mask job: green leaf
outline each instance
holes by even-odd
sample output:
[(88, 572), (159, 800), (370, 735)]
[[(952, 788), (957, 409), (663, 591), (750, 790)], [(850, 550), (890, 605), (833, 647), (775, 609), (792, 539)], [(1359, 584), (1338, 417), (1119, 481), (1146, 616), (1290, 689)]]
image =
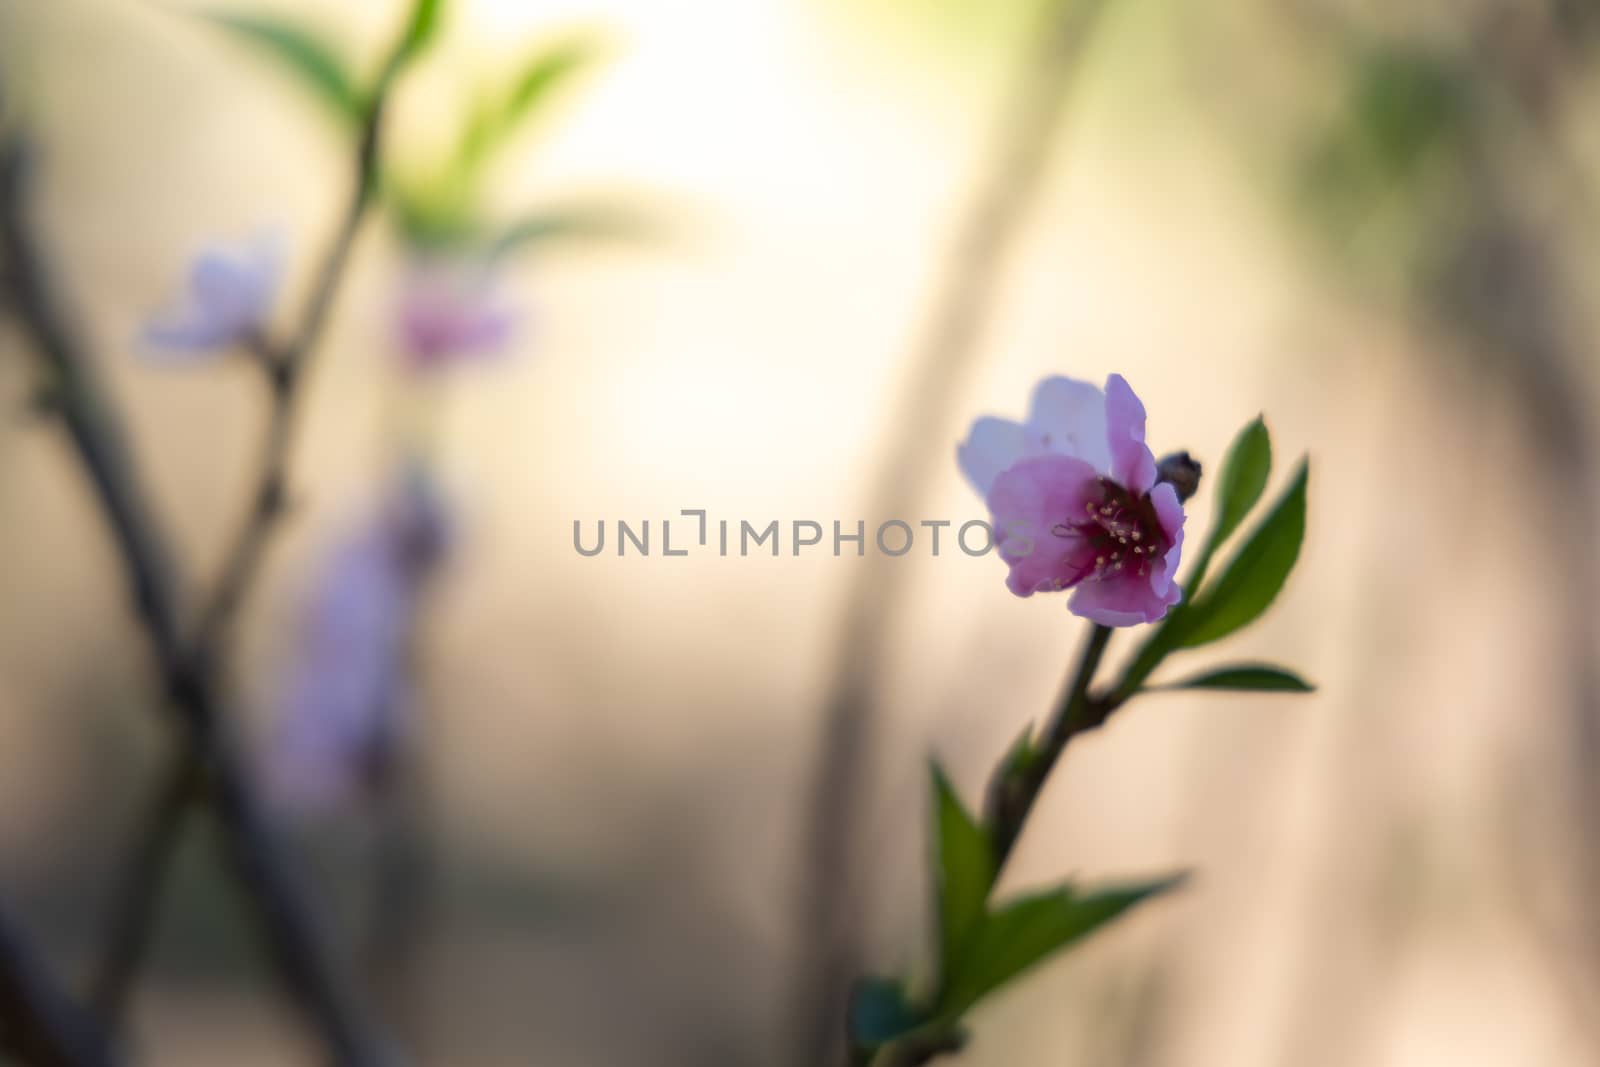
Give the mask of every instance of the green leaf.
[(1259, 499), (1268, 480), (1271, 466), (1271, 450), (1269, 432), (1259, 415), (1239, 433), (1230, 446), (1219, 478), (1213, 527), (1199, 562), (1188, 579), (1191, 587), (1198, 588), (1210, 559), (1216, 550), (1237, 528)]
[(887, 1043), (920, 1028), (927, 1020), (927, 1015), (909, 1002), (902, 983), (891, 978), (866, 977), (857, 980), (851, 990), (847, 1016), (849, 1034), (853, 1044), (870, 1047)]
[(396, 50), (395, 65), (414, 59), (429, 45), (438, 32), (443, 5), (442, 0), (415, 0), (406, 26)]
[(936, 835), (936, 881), (940, 931), (941, 974), (949, 975), (959, 966), (974, 933), (983, 921), (986, 900), (998, 872), (992, 846), (986, 832), (964, 807), (947, 778), (936, 763), (931, 765)]
[(665, 228), (644, 213), (613, 205), (593, 204), (571, 204), (532, 212), (500, 232), (491, 243), (491, 255), (498, 257), (554, 244), (590, 241), (642, 241), (660, 235)]
[(279, 63), (341, 117), (358, 122), (363, 112), (362, 99), (335, 46), (309, 29), (270, 17), (244, 14), (212, 13), (206, 17), (213, 23)]
[(979, 1000), (1057, 952), (1068, 947), (1142, 901), (1177, 887), (1185, 878), (1181, 875), (1080, 896), (1072, 886), (1016, 900), (987, 915), (958, 973), (947, 985), (938, 1009), (942, 1018), (957, 1018)]
[(595, 39), (574, 37), (545, 45), (533, 54), (524, 65), (503, 107), (502, 120), (507, 126), (513, 126), (534, 114), (540, 105), (552, 98), (555, 90), (592, 64), (602, 52)]
[(1025, 769), (1037, 759), (1039, 751), (1033, 740), (1034, 732), (1034, 724), (1029, 722), (1007, 750), (1001, 761), (1000, 770), (1002, 774), (1017, 772)]
[(1225, 637), (1258, 618), (1273, 601), (1295, 564), (1304, 533), (1309, 462), (1303, 459), (1293, 480), (1271, 512), (1264, 519), (1218, 579), (1207, 585), (1187, 608), (1178, 625), (1177, 647), (1195, 647)]
[(1156, 689), (1199, 689), (1243, 691), (1314, 692), (1314, 687), (1292, 672), (1285, 669), (1267, 665), (1240, 664), (1214, 669)]
[(1114, 691), (1121, 699), (1131, 696), (1180, 642), (1196, 595), (1200, 589), (1215, 552), (1237, 528), (1259, 499), (1272, 467), (1270, 437), (1263, 420), (1258, 416), (1235, 436), (1224, 459), (1219, 479), (1213, 526), (1196, 562), (1185, 580), (1185, 599), (1170, 610), (1167, 616), (1146, 638), (1129, 664)]
[(541, 45), (523, 64), (510, 89), (503, 97), (480, 104), (464, 128), (454, 165), (460, 177), (468, 180), (491, 154), (515, 133), (520, 126), (539, 112), (573, 76), (588, 68), (600, 55), (601, 49), (593, 38), (572, 37)]

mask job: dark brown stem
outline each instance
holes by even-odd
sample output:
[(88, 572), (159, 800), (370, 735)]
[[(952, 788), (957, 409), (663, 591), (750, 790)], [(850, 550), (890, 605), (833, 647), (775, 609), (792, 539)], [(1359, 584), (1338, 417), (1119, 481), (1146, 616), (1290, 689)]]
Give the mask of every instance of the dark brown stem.
[(261, 931), (286, 986), (342, 1065), (379, 1067), (392, 1061), (387, 1041), (372, 1022), (330, 950), (308, 894), (252, 790), (227, 732), (227, 724), (212, 672), (199, 668), (181, 633), (177, 587), (170, 568), (168, 546), (148, 511), (126, 438), (110, 404), (93, 377), (92, 362), (71, 332), (27, 223), (25, 185), (27, 154), (21, 138), (12, 138), (0, 152), (0, 243), (14, 276), (19, 318), (57, 391), (61, 419), (115, 542), (170, 703), (189, 749), (207, 766), (213, 803), (226, 831), (234, 867), (256, 910)]
[(95, 1020), (81, 1010), (55, 980), (36, 951), (9, 916), (0, 911), (0, 1060), (10, 1061), (5, 1054), (15, 1056), (17, 1062), (44, 1067), (114, 1067), (123, 1062)]

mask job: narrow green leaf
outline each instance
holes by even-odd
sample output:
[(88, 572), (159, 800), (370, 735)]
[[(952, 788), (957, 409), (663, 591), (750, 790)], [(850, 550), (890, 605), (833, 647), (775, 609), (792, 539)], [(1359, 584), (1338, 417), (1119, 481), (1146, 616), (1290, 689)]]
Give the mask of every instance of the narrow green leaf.
[(1270, 436), (1262, 418), (1258, 416), (1236, 436), (1227, 453), (1218, 483), (1213, 527), (1198, 564), (1188, 579), (1191, 587), (1197, 589), (1203, 579), (1206, 566), (1216, 550), (1234, 532), (1259, 499), (1266, 485), (1271, 469)]
[(858, 979), (851, 990), (847, 1016), (849, 1034), (853, 1044), (870, 1047), (885, 1044), (917, 1029), (927, 1021), (927, 1016), (909, 1001), (901, 981), (877, 976)]
[(1080, 896), (1072, 886), (1018, 899), (987, 915), (959, 971), (946, 986), (939, 1008), (941, 1018), (956, 1018), (976, 1002), (1055, 953), (1075, 943), (1140, 902), (1177, 887), (1184, 879), (1181, 875)]
[(205, 18), (280, 64), (342, 118), (358, 122), (362, 113), (362, 98), (338, 53), (337, 48), (312, 30), (270, 17), (244, 14), (212, 13)]
[(1125, 671), (1115, 691), (1124, 698), (1133, 694), (1178, 644), (1193, 600), (1200, 589), (1215, 552), (1237, 528), (1259, 499), (1272, 467), (1270, 437), (1262, 418), (1258, 416), (1236, 435), (1223, 461), (1219, 478), (1213, 526), (1196, 561), (1185, 578), (1185, 599), (1170, 610), (1168, 616), (1150, 632)]
[(1161, 689), (1202, 689), (1243, 691), (1314, 692), (1314, 687), (1293, 672), (1269, 665), (1240, 664), (1215, 669), (1166, 685), (1155, 687)]
[(1304, 534), (1309, 463), (1303, 459), (1293, 480), (1271, 512), (1265, 517), (1219, 578), (1205, 587), (1183, 614), (1178, 630), (1177, 647), (1195, 647), (1225, 637), (1258, 618), (1273, 601), (1295, 564)]
[(936, 880), (940, 929), (941, 974), (948, 975), (959, 966), (974, 932), (983, 922), (986, 901), (996, 875), (996, 865), (991, 842), (982, 827), (968, 812), (939, 766), (935, 763), (930, 766), (932, 780), (936, 836)]

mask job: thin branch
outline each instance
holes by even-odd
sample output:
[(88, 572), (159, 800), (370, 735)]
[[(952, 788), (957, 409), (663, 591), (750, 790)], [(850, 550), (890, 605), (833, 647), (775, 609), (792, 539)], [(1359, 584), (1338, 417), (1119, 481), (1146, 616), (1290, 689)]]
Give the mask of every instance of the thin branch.
[(281, 349), (264, 340), (255, 345), (258, 361), (267, 375), (271, 398), (271, 410), (247, 511), (227, 553), (211, 597), (201, 615), (196, 641), (207, 652), (224, 643), (232, 620), (248, 594), (270, 539), (286, 510), (288, 470), (305, 369), (323, 331), (375, 188), (386, 93), (380, 90), (370, 108), (358, 141), (350, 195), (342, 220), (324, 258), (298, 327)]
[(123, 1062), (93, 1018), (86, 1014), (61, 988), (9, 915), (0, 911), (0, 1053), (12, 1052), (24, 1063), (41, 1067), (116, 1067)]
[[(868, 499), (888, 516), (912, 512), (931, 482), (937, 450), (927, 449), (953, 419), (957, 402), (973, 368), (1005, 262), (1043, 178), (1080, 57), (1105, 6), (1105, 0), (1056, 0), (1016, 89), (1004, 104), (991, 168), (967, 210), (947, 262), (945, 278), (919, 344), (911, 356), (906, 383)], [(851, 904), (854, 862), (852, 835), (870, 756), (875, 677), (886, 650), (888, 625), (902, 598), (905, 568), (868, 565), (850, 592), (840, 625), (834, 672), (827, 696), (803, 880), (802, 937), (814, 950), (802, 961), (797, 1059), (807, 1067), (828, 1060), (838, 1043), (845, 990), (856, 968)]]
[(213, 677), (194, 662), (183, 641), (167, 545), (146, 509), (125, 436), (93, 375), (91, 361), (70, 331), (27, 223), (25, 187), (27, 153), (21, 138), (12, 138), (0, 153), (0, 241), (15, 277), (19, 316), (44, 367), (54, 378), (62, 421), (114, 538), (168, 696), (192, 751), (204, 754), (211, 785), (210, 796), (225, 828), (235, 868), (254, 905), (261, 930), (286, 984), (342, 1064), (377, 1067), (392, 1062), (387, 1041), (366, 1014), (341, 968), (337, 966), (307, 893), (253, 792), (233, 747)]

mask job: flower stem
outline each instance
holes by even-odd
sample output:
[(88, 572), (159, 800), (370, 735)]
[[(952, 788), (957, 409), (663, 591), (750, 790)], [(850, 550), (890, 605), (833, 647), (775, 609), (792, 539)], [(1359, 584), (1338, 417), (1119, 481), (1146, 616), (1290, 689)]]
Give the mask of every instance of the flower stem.
[[(868, 497), (872, 507), (891, 517), (912, 513), (932, 482), (938, 453), (926, 444), (943, 436), (981, 351), (982, 334), (992, 314), (1007, 258), (1048, 175), (1052, 149), (1082, 58), (1107, 5), (1106, 0), (1054, 0), (1048, 6), (1011, 94), (1002, 103), (987, 172), (961, 217), (942, 281), (915, 351)], [(854, 828), (872, 761), (876, 710), (874, 692), (893, 617), (904, 600), (905, 568), (867, 565), (850, 591), (837, 628), (839, 639), (823, 709), (820, 752), (809, 808), (801, 910), (801, 944), (808, 946), (799, 961), (795, 996), (798, 1004), (793, 1062), (807, 1066), (836, 1059), (840, 1016), (851, 976), (857, 971)]]
[(1070, 679), (1040, 742), (1021, 759), (1000, 766), (989, 787), (986, 816), (995, 852), (996, 879), (1013, 850), (1045, 782), (1071, 740), (1079, 734), (1101, 726), (1115, 706), (1090, 694), (1091, 684), (1113, 632), (1109, 627), (1095, 624), (1088, 635)]

